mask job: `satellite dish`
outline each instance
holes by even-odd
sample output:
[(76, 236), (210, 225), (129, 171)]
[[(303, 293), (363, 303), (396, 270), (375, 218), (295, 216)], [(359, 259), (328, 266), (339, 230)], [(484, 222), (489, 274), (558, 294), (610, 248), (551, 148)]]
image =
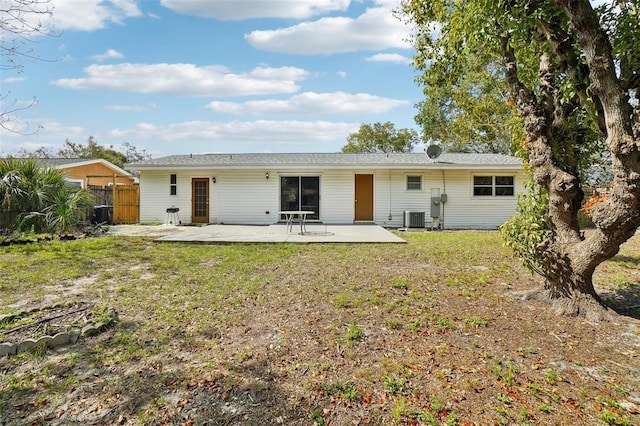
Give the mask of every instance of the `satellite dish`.
[(427, 156), (431, 159), (435, 159), (439, 157), (442, 152), (442, 150), (440, 146), (436, 145), (430, 145), (426, 150), (426, 152)]

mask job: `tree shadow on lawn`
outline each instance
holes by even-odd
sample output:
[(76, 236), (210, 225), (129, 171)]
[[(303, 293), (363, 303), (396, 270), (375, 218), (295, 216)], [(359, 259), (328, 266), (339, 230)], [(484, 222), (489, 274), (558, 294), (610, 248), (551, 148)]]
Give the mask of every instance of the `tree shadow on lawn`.
[(636, 266), (640, 265), (640, 257), (635, 257), (623, 255), (617, 255), (610, 259), (610, 261), (618, 263), (628, 263), (632, 265), (632, 266)]
[(97, 419), (98, 424), (122, 423), (123, 419), (132, 420), (136, 419), (144, 424), (184, 424), (217, 425), (276, 424), (299, 424), (303, 415), (299, 410), (293, 411), (288, 405), (289, 398), (269, 373), (254, 365), (234, 369), (231, 374), (216, 372), (204, 372), (195, 375), (188, 371), (165, 373), (150, 373), (139, 379), (138, 383), (132, 387), (125, 378), (120, 382), (119, 390), (124, 403), (115, 405), (109, 412)]
[[(278, 382), (279, 378), (270, 371), (270, 361), (255, 359), (204, 363), (194, 358), (202, 359), (202, 353), (191, 356), (187, 345), (180, 341), (170, 350), (164, 345), (154, 354), (145, 357), (135, 356), (130, 359), (118, 359), (126, 354), (117, 341), (119, 335), (137, 328), (134, 323), (119, 323), (108, 332), (93, 338), (82, 339), (78, 344), (48, 351), (43, 357), (25, 356), (0, 363), (0, 383), (3, 390), (0, 400), (0, 417), (2, 421), (35, 424), (81, 424), (86, 425), (139, 424), (230, 425), (263, 424), (309, 424), (308, 410), (297, 404), (291, 404), (291, 398)], [(8, 373), (17, 377), (26, 374), (30, 378), (22, 386), (11, 386), (11, 380), (5, 380)], [(139, 343), (153, 345), (152, 341)]]
[(617, 313), (620, 315), (640, 320), (640, 283), (626, 283), (613, 290), (606, 290), (600, 293), (601, 297), (606, 304)]
[[(604, 302), (618, 314), (636, 319), (640, 319), (640, 282), (625, 281), (608, 290), (603, 290), (599, 293)], [(640, 257), (636, 256), (620, 255), (616, 255), (609, 261), (615, 264), (622, 264), (624, 269), (628, 268), (635, 271), (640, 263)]]

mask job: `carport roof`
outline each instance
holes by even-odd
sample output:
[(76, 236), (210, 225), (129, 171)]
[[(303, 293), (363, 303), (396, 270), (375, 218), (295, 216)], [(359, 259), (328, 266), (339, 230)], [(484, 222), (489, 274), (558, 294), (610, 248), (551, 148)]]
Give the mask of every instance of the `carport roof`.
[(521, 159), (512, 156), (496, 154), (448, 153), (443, 154), (436, 159), (431, 159), (423, 153), (383, 153), (361, 154), (337, 153), (230, 153), (221, 154), (176, 155), (126, 164), (126, 168), (132, 170), (155, 170), (201, 168), (230, 169), (275, 168), (334, 169), (347, 168), (406, 169), (410, 168), (443, 169), (447, 168), (460, 169), (481, 169), (494, 168), (514, 170), (523, 168)]

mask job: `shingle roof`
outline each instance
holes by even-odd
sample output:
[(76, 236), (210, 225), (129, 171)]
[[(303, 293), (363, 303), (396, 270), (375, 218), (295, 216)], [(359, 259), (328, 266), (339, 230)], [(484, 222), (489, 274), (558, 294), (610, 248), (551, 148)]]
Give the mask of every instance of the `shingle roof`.
[(203, 168), (262, 168), (267, 167), (278, 168), (355, 168), (484, 168), (491, 167), (517, 169), (522, 168), (522, 161), (516, 157), (500, 154), (488, 154), (446, 153), (434, 160), (430, 159), (423, 153), (386, 153), (363, 154), (331, 153), (244, 153), (236, 154), (227, 154), (176, 155), (126, 164), (126, 168), (134, 170), (157, 169)]
[(35, 160), (42, 164), (46, 164), (54, 167), (66, 165), (80, 163), (88, 160), (76, 158), (35, 158)]
[(36, 161), (53, 167), (60, 168), (65, 168), (84, 165), (89, 164), (100, 163), (124, 176), (133, 176), (129, 172), (121, 168), (106, 160), (102, 159), (92, 159), (70, 158), (36, 158)]

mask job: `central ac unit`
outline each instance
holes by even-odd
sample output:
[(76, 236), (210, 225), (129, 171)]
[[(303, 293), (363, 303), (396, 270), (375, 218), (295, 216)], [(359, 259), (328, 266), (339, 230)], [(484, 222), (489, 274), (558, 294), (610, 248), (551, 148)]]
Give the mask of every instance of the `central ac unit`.
[(404, 228), (425, 228), (425, 211), (404, 211)]

